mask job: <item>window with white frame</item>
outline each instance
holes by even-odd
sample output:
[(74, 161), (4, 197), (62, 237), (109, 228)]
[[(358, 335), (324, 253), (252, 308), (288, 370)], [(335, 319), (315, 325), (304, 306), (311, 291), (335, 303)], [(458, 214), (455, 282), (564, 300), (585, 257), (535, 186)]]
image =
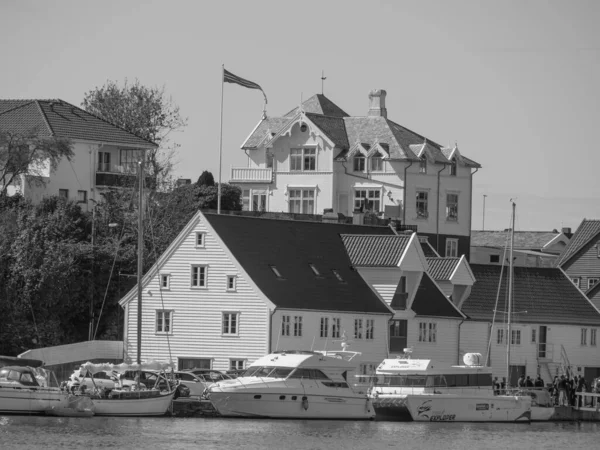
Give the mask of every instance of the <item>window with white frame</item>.
[(197, 232), (196, 235), (196, 239), (195, 244), (196, 248), (204, 248), (205, 246), (205, 233), (201, 232)]
[(316, 171), (316, 148), (296, 148), (290, 150), (290, 171)]
[(191, 265), (191, 287), (196, 288), (205, 288), (207, 285), (207, 266), (203, 265)]
[(332, 322), (331, 335), (332, 338), (340, 338), (341, 332), (341, 318), (332, 318)]
[(87, 191), (85, 190), (78, 190), (77, 193), (78, 193), (77, 202), (80, 203), (87, 203)]
[(511, 345), (520, 345), (521, 343), (521, 330), (511, 330)]
[(289, 213), (314, 214), (315, 210), (315, 189), (291, 189), (288, 191), (289, 205)]
[(230, 370), (243, 370), (245, 367), (245, 361), (247, 360), (241, 359), (230, 359), (230, 364), (229, 366)]
[(262, 190), (253, 190), (252, 195), (252, 201), (251, 203), (252, 211), (266, 211), (267, 195), (266, 191)]
[(172, 311), (166, 310), (156, 310), (156, 327), (155, 329), (156, 333), (163, 333), (167, 334), (172, 332)]
[(537, 338), (536, 334), (537, 330), (534, 328), (530, 331), (532, 331), (531, 336), (531, 341), (532, 343), (536, 343), (536, 336)]
[(363, 320), (361, 319), (355, 319), (354, 324), (354, 338), (357, 339), (363, 339)]
[(383, 171), (383, 160), (382, 156), (378, 151), (371, 156), (370, 161), (370, 170), (373, 172), (378, 172)]
[(580, 285), (580, 278), (578, 277), (575, 277), (571, 278), (571, 279), (574, 285), (575, 284), (579, 289)]
[(596, 346), (597, 344), (596, 338), (597, 334), (597, 330), (596, 328), (592, 328), (591, 330), (590, 328), (590, 345), (592, 346)]
[(169, 290), (170, 288), (170, 274), (160, 274), (159, 279), (160, 285), (160, 289), (163, 290)]
[(326, 338), (328, 337), (329, 323), (329, 318), (327, 317), (321, 317), (320, 322), (320, 337), (322, 338)]
[(291, 316), (287, 315), (283, 315), (282, 317), (281, 334), (283, 336), (290, 336), (290, 332), (291, 326), (290, 327), (291, 320)]
[(110, 170), (111, 154), (108, 152), (98, 152), (98, 172), (110, 172)]
[(363, 211), (363, 212), (368, 211), (375, 212), (377, 213), (381, 211), (381, 190), (377, 188), (373, 189), (356, 189), (354, 193), (355, 193), (354, 207)]
[(419, 173), (424, 174), (428, 173), (427, 172), (427, 160), (425, 156), (424, 156), (420, 158), (419, 169)]
[(144, 150), (126, 149), (120, 149), (120, 165), (124, 173), (136, 173), (138, 166), (138, 162), (142, 160), (144, 156)]
[(457, 174), (457, 162), (456, 158), (452, 158), (451, 162), (450, 160), (450, 165), (449, 170), (450, 176), (456, 176)]
[(366, 363), (361, 363), (359, 366), (359, 375), (375, 375), (376, 368), (378, 364), (365, 362)]
[(497, 344), (499, 345), (503, 345), (504, 343), (504, 337), (505, 333), (503, 332), (506, 330), (502, 329), (497, 329)]
[(598, 283), (599, 279), (597, 278), (588, 278), (588, 290), (592, 288), (592, 287)]
[(582, 346), (586, 346), (587, 344), (587, 328), (581, 328), (581, 339), (580, 343)]
[(434, 322), (419, 322), (419, 342), (436, 343), (437, 341), (437, 324)]
[(369, 340), (373, 340), (374, 338), (374, 319), (366, 319), (366, 324), (365, 339)]
[(237, 277), (234, 275), (227, 275), (226, 280), (227, 286), (226, 290), (229, 291), (236, 291), (236, 281)]
[(447, 238), (446, 241), (446, 251), (445, 256), (448, 257), (457, 257), (458, 255), (458, 239), (452, 238)]
[(358, 153), (354, 156), (353, 161), (353, 171), (356, 172), (364, 172), (365, 168), (365, 156), (362, 154)]
[(239, 313), (235, 312), (223, 312), (223, 322), (222, 335), (238, 335)]
[(428, 218), (428, 191), (416, 191), (416, 212), (418, 218)]
[(446, 203), (446, 220), (451, 221), (458, 221), (458, 197), (459, 197), (457, 193), (448, 193)]
[(242, 210), (247, 211), (251, 210), (250, 209), (250, 190), (248, 189), (243, 189), (242, 192)]
[(302, 335), (302, 316), (294, 316), (294, 320), (293, 327), (294, 334), (292, 334), (296, 337), (301, 337)]

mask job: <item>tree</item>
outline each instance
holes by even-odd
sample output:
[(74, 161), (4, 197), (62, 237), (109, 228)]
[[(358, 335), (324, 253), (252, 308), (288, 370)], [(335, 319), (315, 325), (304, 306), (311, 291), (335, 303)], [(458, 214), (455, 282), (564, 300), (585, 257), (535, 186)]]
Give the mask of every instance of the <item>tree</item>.
[(64, 158), (71, 159), (73, 155), (72, 145), (69, 140), (63, 138), (49, 137), (40, 137), (34, 128), (24, 133), (5, 131), (0, 131), (0, 195), (6, 195), (8, 186), (21, 183), (21, 176), (26, 176), (26, 182), (36, 185), (43, 185), (50, 172), (56, 169), (60, 161)]
[(214, 177), (211, 172), (204, 170), (198, 179), (197, 183), (195, 183), (199, 186), (214, 186), (215, 184)]
[(166, 95), (164, 87), (145, 87), (136, 79), (132, 84), (126, 80), (121, 87), (117, 82), (108, 80), (104, 86), (95, 88), (85, 94), (82, 107), (87, 111), (140, 137), (158, 144), (158, 148), (148, 152), (149, 173), (153, 176), (157, 189), (164, 188), (170, 184), (170, 175), (175, 164), (175, 152), (179, 145), (170, 140), (170, 133), (184, 129), (187, 124), (187, 119), (181, 116), (179, 107)]

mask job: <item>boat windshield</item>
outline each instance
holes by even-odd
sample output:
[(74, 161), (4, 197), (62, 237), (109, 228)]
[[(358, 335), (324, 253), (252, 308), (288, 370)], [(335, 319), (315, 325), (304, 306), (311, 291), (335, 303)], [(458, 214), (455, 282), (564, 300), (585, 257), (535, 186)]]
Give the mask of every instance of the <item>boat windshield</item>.
[(281, 378), (285, 378), (292, 372), (293, 368), (281, 367), (251, 367), (242, 375), (245, 377), (258, 377)]
[(478, 374), (462, 374), (440, 375), (378, 375), (376, 384), (380, 386), (399, 387), (492, 387), (492, 376), (488, 373), (480, 373)]
[(329, 378), (321, 371), (317, 369), (312, 369), (298, 368), (291, 374), (289, 378), (300, 378), (304, 379), (325, 380), (329, 380)]

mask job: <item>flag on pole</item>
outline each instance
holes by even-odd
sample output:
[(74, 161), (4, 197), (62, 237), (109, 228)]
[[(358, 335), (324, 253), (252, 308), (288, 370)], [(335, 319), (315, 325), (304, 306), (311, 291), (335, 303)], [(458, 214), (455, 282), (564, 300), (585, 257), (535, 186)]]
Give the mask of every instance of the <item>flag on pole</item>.
[(224, 69), (223, 80), (224, 82), (233, 83), (240, 85), (247, 88), (260, 90), (264, 94), (265, 103), (267, 103), (267, 99), (266, 95), (261, 86), (256, 83), (250, 81), (242, 78), (230, 72)]

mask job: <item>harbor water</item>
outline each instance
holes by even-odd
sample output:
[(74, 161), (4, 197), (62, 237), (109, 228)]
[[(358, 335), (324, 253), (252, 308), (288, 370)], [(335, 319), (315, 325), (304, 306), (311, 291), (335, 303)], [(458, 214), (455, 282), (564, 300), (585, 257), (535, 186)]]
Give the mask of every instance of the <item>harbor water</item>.
[(461, 450), (482, 449), (589, 449), (598, 448), (600, 423), (552, 422), (526, 424), (472, 423), (414, 423), (367, 421), (363, 422), (197, 418), (121, 418), (109, 417), (71, 418), (36, 416), (0, 416), (0, 449), (27, 449), (31, 448), (62, 449), (124, 448), (129, 449), (216, 449), (220, 450), (237, 449), (329, 449), (457, 449)]

